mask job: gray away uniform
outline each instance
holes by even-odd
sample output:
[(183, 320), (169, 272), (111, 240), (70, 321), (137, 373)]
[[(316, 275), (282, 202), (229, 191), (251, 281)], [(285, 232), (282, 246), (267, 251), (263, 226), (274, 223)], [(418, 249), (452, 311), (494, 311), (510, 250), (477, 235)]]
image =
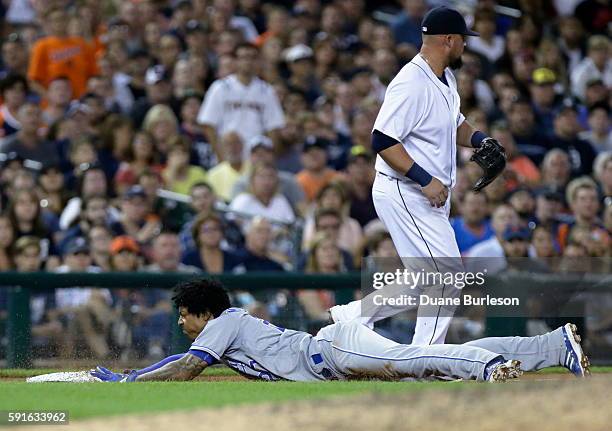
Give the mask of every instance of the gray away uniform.
[(561, 328), (542, 336), (486, 338), (459, 345), (402, 345), (383, 337), (356, 321), (339, 323), (322, 328), (316, 336), (303, 332), (282, 328), (250, 315), (243, 309), (231, 308), (209, 322), (189, 349), (203, 352), (248, 377), (275, 380), (309, 381), (366, 377), (386, 379), (399, 379), (407, 377), (421, 378), (435, 375), (466, 379), (483, 380), (486, 365), (502, 357), (506, 360), (517, 359), (522, 362), (521, 368), (526, 371), (561, 365), (566, 351)]

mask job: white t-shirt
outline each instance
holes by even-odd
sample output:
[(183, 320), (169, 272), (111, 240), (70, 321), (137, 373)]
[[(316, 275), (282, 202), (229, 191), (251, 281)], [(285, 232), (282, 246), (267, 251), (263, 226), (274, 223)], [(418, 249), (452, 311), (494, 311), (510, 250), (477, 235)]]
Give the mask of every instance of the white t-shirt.
[(272, 198), (268, 206), (266, 206), (251, 193), (241, 193), (233, 199), (230, 205), (230, 210), (236, 211), (242, 213), (252, 216), (261, 216), (271, 221), (290, 223), (295, 220), (295, 215), (287, 199), (282, 194), (278, 193)]
[(274, 88), (266, 82), (256, 77), (252, 79), (248, 86), (243, 85), (233, 73), (225, 78), (215, 81), (207, 92), (199, 112), (197, 120), (201, 124), (209, 125), (215, 128), (218, 135), (221, 136), (231, 131), (235, 131), (243, 138), (244, 160), (249, 158), (249, 150), (246, 143), (252, 136), (262, 135), (271, 130), (284, 127), (285, 123), (283, 111)]
[[(451, 189), (456, 181), (456, 141), (457, 129), (466, 118), (460, 113), (460, 101), (455, 78), (450, 69), (446, 68), (444, 72), (448, 86), (439, 79), (419, 53), (409, 63), (404, 66), (388, 86), (383, 103), (374, 125), (375, 129), (402, 143), (407, 152), (421, 167)], [(376, 160), (375, 169), (387, 175), (403, 178), (405, 174), (394, 171), (379, 155)]]
[(482, 55), (486, 58), (493, 63), (500, 59), (503, 55), (505, 50), (505, 41), (503, 37), (499, 36), (494, 36), (491, 44), (487, 43), (484, 39), (476, 37), (472, 37), (468, 38), (468, 46), (471, 50), (476, 52)]

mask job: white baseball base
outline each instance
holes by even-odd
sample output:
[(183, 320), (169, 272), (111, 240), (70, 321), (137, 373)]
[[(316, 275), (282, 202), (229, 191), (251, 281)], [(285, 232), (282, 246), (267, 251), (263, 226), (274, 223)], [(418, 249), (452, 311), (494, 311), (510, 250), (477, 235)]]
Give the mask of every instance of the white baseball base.
[(32, 383), (57, 382), (85, 383), (90, 382), (101, 382), (98, 378), (91, 376), (88, 371), (78, 371), (74, 372), (60, 372), (45, 374), (37, 376), (27, 378), (25, 382)]

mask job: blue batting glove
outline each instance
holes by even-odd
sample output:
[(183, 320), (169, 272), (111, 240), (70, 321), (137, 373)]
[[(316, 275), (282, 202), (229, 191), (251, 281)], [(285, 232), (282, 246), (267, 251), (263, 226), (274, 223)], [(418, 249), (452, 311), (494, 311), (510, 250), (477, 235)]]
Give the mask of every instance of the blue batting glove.
[(119, 373), (115, 373), (101, 366), (97, 366), (95, 370), (91, 370), (90, 373), (93, 377), (99, 378), (102, 382), (134, 382), (138, 375), (135, 370), (127, 374)]

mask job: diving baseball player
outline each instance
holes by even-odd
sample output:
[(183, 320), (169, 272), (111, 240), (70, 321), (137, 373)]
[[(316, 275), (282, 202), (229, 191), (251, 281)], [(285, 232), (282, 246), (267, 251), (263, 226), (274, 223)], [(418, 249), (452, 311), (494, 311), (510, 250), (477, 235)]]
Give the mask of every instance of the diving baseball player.
[(562, 365), (581, 378), (589, 373), (589, 363), (581, 348), (574, 324), (568, 324), (547, 334), (535, 337), (514, 337), (481, 339), (462, 345), (445, 345), (419, 346), (398, 344), (379, 335), (356, 321), (338, 323), (322, 328), (316, 336), (303, 332), (277, 327), (269, 322), (250, 316), (245, 310), (230, 307), (229, 297), (221, 284), (213, 280), (201, 279), (177, 285), (173, 300), (179, 311), (178, 324), (193, 341), (188, 353), (171, 356), (149, 367), (124, 373), (115, 373), (103, 367), (98, 367), (90, 372), (92, 376), (107, 382), (191, 380), (209, 366), (220, 361), (246, 377), (268, 380), (314, 381), (359, 378), (399, 379), (407, 377), (422, 378), (436, 376), (495, 382), (518, 377), (524, 371)]
[[(386, 226), (405, 267), (417, 271), (423, 260), (427, 260), (432, 271), (444, 272), (442, 266), (459, 272), (462, 267), (459, 251), (453, 230), (449, 222), (450, 201), (449, 194), (456, 181), (457, 160), (457, 145), (476, 148), (472, 159), (483, 168), (484, 174), (474, 187), (478, 192), (504, 170), (506, 159), (504, 149), (497, 141), (474, 129), (460, 112), (460, 99), (455, 78), (451, 70), (460, 67), (467, 36), (479, 36), (468, 28), (460, 13), (447, 7), (437, 7), (428, 12), (422, 21), (423, 44), (419, 54), (403, 67), (389, 85), (372, 131), (372, 147), (378, 153), (375, 167), (377, 172), (372, 192), (377, 214)], [(454, 311), (453, 307), (424, 307), (420, 304), (412, 345), (443, 344)], [(376, 321), (405, 310), (406, 307), (389, 308), (385, 304), (377, 308), (372, 303), (371, 295), (362, 300), (333, 307), (329, 311), (334, 323), (356, 319), (369, 326)], [(427, 288), (427, 295), (436, 298), (450, 298), (460, 296), (462, 290), (452, 285), (441, 285)], [(391, 293), (392, 287), (384, 288)]]

